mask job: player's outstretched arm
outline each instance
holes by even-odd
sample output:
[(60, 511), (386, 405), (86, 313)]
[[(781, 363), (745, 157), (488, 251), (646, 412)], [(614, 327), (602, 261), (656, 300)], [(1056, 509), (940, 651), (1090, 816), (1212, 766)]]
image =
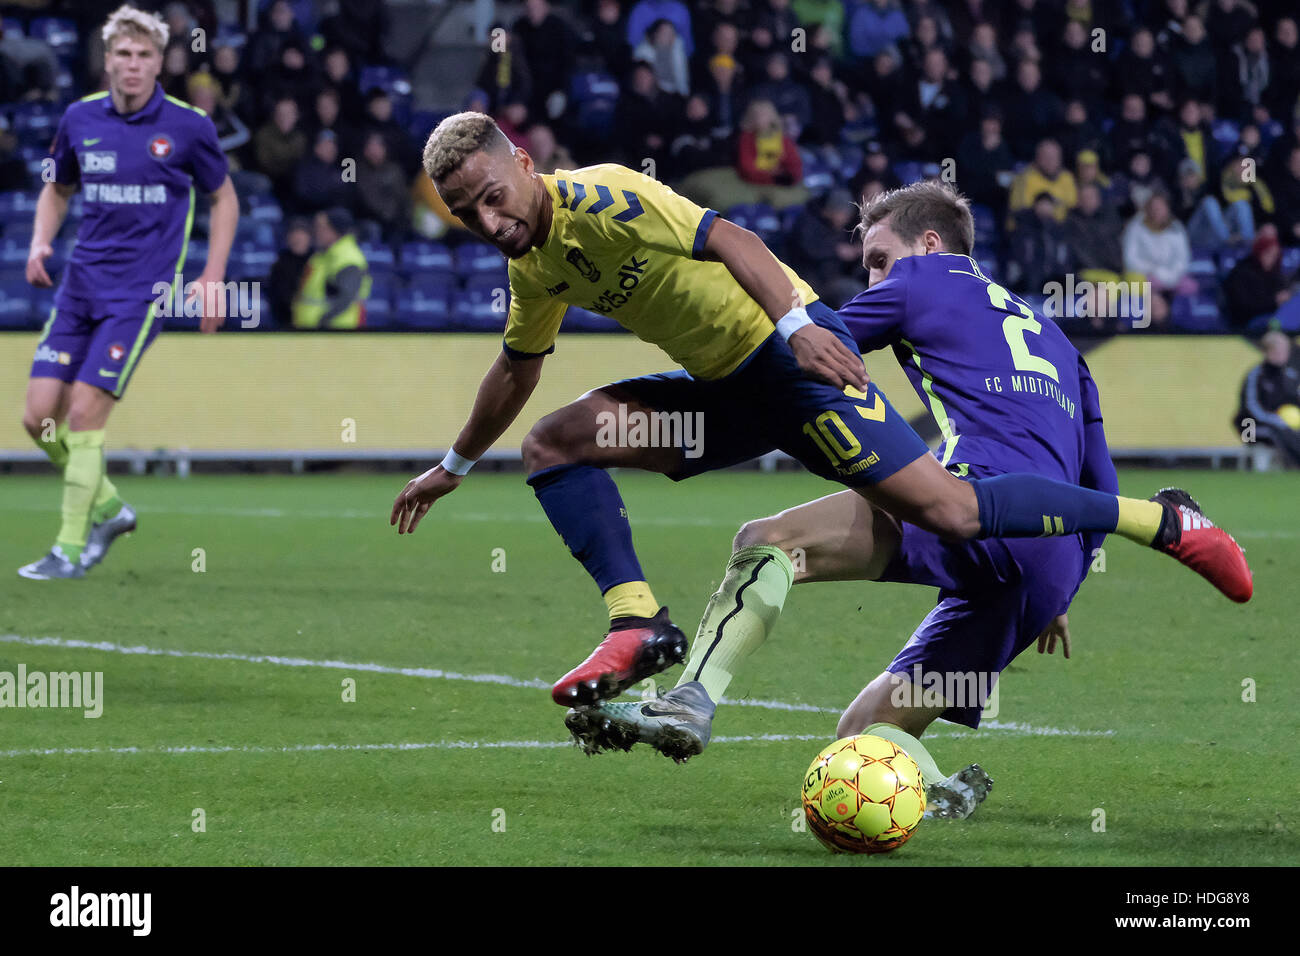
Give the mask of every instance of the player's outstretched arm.
[(187, 297), (191, 299), (201, 296), (203, 304), (200, 331), (204, 333), (214, 333), (223, 325), (226, 317), (226, 295), (222, 285), (239, 218), (238, 196), (228, 175), (224, 182), (211, 196), (209, 253), (205, 268)]
[(65, 219), (71, 195), (76, 191), (76, 186), (55, 182), (46, 182), (39, 195), (34, 220), (33, 231), (25, 273), (25, 278), (31, 285), (47, 289), (54, 284), (45, 267), (45, 261), (53, 254), (52, 241)]
[[(481, 384), (469, 418), (444, 462), (411, 480), (396, 498), (390, 517), (390, 525), (397, 525), (399, 534), (412, 533), (422, 518), (437, 500), (455, 490), (461, 483), (468, 467), (490, 448), (513, 422), (524, 407), (540, 379), (543, 357), (512, 359), (502, 352), (487, 372)], [(466, 463), (461, 470), (456, 463)]]
[[(779, 262), (757, 235), (720, 217), (715, 217), (709, 228), (701, 259), (722, 262), (741, 286), (782, 330), (780, 323), (793, 313), (802, 311), (802, 303), (797, 301), (795, 288)], [(803, 312), (796, 324), (796, 330), (785, 335), (800, 366), (808, 374), (839, 388), (850, 386), (865, 390), (869, 380), (861, 358), (846, 346), (830, 331), (814, 324)]]

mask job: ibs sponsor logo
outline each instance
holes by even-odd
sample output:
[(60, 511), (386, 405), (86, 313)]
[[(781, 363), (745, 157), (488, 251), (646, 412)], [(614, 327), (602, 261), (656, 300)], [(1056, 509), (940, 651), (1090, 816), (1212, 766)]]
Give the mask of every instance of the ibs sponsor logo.
[(632, 297), (633, 291), (645, 276), (649, 258), (638, 258), (634, 255), (620, 267), (617, 274), (617, 289), (606, 288), (595, 301), (587, 306), (588, 310), (604, 314), (608, 314), (623, 305)]
[(42, 344), (36, 349), (35, 358), (35, 362), (48, 362), (66, 366), (70, 364), (70, 354), (65, 351), (58, 351), (47, 345)]
[(51, 898), (50, 925), (56, 927), (130, 927), (134, 936), (148, 936), (151, 931), (151, 893), (82, 893), (77, 885), (73, 885), (68, 893), (56, 893)]
[(116, 151), (86, 151), (80, 158), (80, 165), (83, 172), (88, 173), (102, 173), (111, 174), (116, 172)]

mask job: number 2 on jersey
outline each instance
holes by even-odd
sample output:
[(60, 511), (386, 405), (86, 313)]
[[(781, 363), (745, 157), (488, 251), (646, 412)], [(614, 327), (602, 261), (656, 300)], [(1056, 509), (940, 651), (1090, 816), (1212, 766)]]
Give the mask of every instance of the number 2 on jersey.
[(1025, 340), (1026, 333), (1040, 334), (1042, 325), (1024, 304), (1012, 298), (1005, 288), (990, 281), (986, 287), (992, 305), (1000, 311), (1007, 311), (1013, 306), (1020, 314), (1007, 315), (1002, 326), (1004, 336), (1011, 352), (1014, 367), (1018, 371), (1038, 373), (1048, 376), (1054, 381), (1060, 382), (1056, 367), (1050, 362), (1031, 353)]

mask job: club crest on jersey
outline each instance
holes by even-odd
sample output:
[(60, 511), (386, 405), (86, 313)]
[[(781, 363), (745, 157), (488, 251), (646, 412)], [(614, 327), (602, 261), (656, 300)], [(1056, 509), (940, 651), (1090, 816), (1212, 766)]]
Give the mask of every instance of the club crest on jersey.
[(125, 347), (120, 343), (114, 343), (109, 346), (107, 353), (111, 361), (117, 362), (121, 361), (125, 356), (126, 352)]
[(576, 268), (583, 277), (594, 283), (600, 279), (600, 272), (579, 248), (571, 248), (566, 255), (566, 260)]
[(151, 138), (148, 145), (148, 149), (152, 158), (160, 161), (168, 159), (173, 152), (174, 144), (170, 137), (164, 134), (158, 134)]

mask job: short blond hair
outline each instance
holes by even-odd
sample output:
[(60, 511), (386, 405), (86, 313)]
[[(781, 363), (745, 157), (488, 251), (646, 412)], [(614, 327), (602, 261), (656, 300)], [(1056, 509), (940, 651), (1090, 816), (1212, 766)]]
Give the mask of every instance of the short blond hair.
[(423, 167), (430, 179), (437, 182), (452, 174), (472, 154), (481, 151), (500, 152), (513, 151), (514, 147), (492, 118), (484, 113), (470, 111), (457, 113), (443, 119), (430, 134), (423, 151)]
[(109, 16), (102, 29), (101, 35), (106, 50), (110, 50), (115, 42), (124, 35), (150, 42), (161, 52), (166, 48), (170, 33), (168, 26), (159, 16), (145, 12), (128, 4), (124, 4)]

